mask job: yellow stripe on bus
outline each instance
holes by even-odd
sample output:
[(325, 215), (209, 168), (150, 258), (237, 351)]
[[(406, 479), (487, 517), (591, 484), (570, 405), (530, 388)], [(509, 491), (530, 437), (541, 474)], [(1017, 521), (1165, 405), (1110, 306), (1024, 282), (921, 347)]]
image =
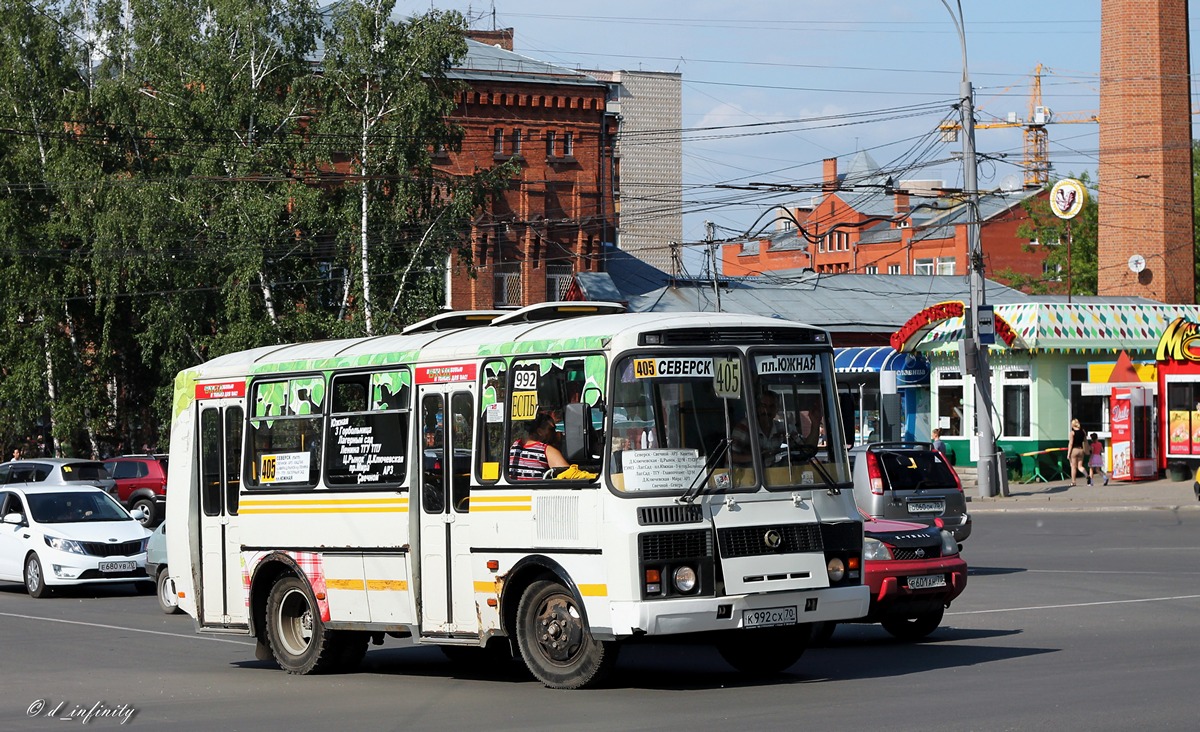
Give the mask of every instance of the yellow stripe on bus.
[(409, 501), (407, 497), (346, 499), (327, 497), (285, 500), (275, 499), (255, 499), (243, 500), (239, 507), (239, 513), (246, 514), (340, 513), (401, 512), (408, 512)]
[(527, 512), (532, 510), (532, 496), (484, 496), (472, 495), (469, 501), (469, 512)]
[(578, 584), (577, 586), (581, 595), (584, 596), (607, 596), (607, 586), (604, 584)]
[(533, 511), (533, 505), (474, 505), (469, 508), (473, 515), (480, 511)]
[(495, 594), (497, 589), (495, 582), (479, 581), (474, 581), (474, 591), (477, 593)]
[(367, 580), (367, 589), (374, 591), (408, 591), (408, 582), (404, 580)]
[(240, 502), (240, 506), (283, 506), (292, 505), (301, 506), (334, 503), (340, 505), (356, 505), (407, 504), (410, 500), (406, 497), (400, 497), (361, 499), (344, 499), (333, 497), (284, 500), (280, 499), (244, 499)]
[(328, 578), (324, 581), (328, 590), (342, 590), (361, 591), (365, 589), (375, 591), (407, 591), (408, 587), (407, 581), (399, 580), (368, 580), (364, 581), (359, 579), (332, 579)]
[(334, 506), (303, 508), (284, 507), (271, 507), (240, 509), (239, 514), (287, 514), (310, 513), (371, 513), (408, 512), (408, 506), (380, 507), (355, 507), (341, 508)]

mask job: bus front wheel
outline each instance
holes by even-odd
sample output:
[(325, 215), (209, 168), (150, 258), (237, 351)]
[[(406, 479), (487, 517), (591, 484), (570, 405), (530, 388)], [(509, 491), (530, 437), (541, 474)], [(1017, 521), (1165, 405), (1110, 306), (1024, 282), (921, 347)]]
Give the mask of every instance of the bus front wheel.
[(601, 642), (592, 637), (574, 595), (558, 582), (540, 581), (532, 584), (521, 597), (517, 615), (517, 639), (522, 658), (531, 673), (548, 688), (575, 689), (597, 685), (615, 666), (618, 648), (615, 642)]
[(279, 579), (272, 588), (268, 602), (266, 627), (268, 644), (277, 663), (288, 673), (301, 675), (327, 672), (337, 665), (340, 655), (335, 632), (325, 629), (320, 612), (307, 581), (294, 575), (287, 575)]

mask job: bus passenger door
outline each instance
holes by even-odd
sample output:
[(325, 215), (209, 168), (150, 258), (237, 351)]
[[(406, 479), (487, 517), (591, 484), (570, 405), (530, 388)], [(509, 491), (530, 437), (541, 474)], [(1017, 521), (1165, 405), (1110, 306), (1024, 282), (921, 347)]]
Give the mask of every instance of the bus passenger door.
[(421, 387), (420, 400), (423, 429), (420, 438), (423, 452), (420, 484), (419, 577), (419, 598), (422, 635), (478, 634), (478, 624), (470, 562), (469, 502), (474, 418), (474, 384), (457, 383)]
[(202, 625), (222, 627), (248, 627), (246, 600), (243, 588), (238, 522), (242, 437), (244, 414), (242, 406), (238, 403), (226, 405), (206, 405), (200, 412), (200, 428), (198, 432), (200, 464), (200, 584), (198, 616)]

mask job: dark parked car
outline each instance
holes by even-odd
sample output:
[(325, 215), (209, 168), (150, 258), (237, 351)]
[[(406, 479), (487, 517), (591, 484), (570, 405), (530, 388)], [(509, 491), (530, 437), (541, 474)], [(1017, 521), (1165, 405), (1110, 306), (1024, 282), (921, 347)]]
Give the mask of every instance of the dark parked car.
[[(914, 523), (868, 518), (864, 523), (863, 581), (872, 590), (868, 615), (852, 623), (880, 623), (890, 634), (902, 640), (918, 640), (932, 633), (940, 624), (946, 607), (964, 591), (967, 581), (967, 564), (960, 556), (957, 542), (948, 530)], [(823, 623), (814, 628), (814, 638), (819, 641), (827, 640), (834, 630), (835, 624)]]
[(120, 503), (130, 509), (141, 508), (146, 518), (142, 523), (149, 528), (156, 526), (164, 518), (168, 461), (166, 455), (128, 455), (105, 460), (104, 465), (115, 482), (116, 489), (114, 495)]
[(851, 451), (854, 498), (859, 509), (871, 517), (916, 522), (931, 526), (938, 522), (960, 542), (970, 537), (972, 525), (960, 479), (946, 457), (927, 442), (883, 442), (856, 447)]

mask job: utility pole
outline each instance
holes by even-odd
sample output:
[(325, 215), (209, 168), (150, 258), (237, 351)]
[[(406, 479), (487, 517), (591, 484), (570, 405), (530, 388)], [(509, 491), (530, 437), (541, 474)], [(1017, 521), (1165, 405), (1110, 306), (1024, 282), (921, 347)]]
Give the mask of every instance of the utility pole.
[(962, 55), (962, 79), (960, 87), (962, 123), (964, 134), (963, 148), (964, 186), (968, 209), (967, 220), (968, 257), (970, 283), (970, 308), (964, 320), (965, 326), (964, 338), (960, 345), (963, 355), (962, 363), (973, 378), (975, 389), (975, 424), (977, 443), (977, 485), (980, 498), (996, 496), (996, 447), (992, 418), (991, 377), (987, 348), (981, 341), (979, 329), (979, 311), (985, 304), (985, 280), (980, 236), (979, 207), (973, 102), (973, 90), (968, 71), (965, 25), (961, 0), (956, 0), (957, 16), (946, 0), (941, 1), (951, 15), (958, 32)]
[(716, 306), (716, 312), (721, 312), (718, 263), (714, 238), (715, 227), (713, 223), (709, 221), (705, 221), (706, 239), (706, 245), (708, 249), (711, 260), (712, 281)]

